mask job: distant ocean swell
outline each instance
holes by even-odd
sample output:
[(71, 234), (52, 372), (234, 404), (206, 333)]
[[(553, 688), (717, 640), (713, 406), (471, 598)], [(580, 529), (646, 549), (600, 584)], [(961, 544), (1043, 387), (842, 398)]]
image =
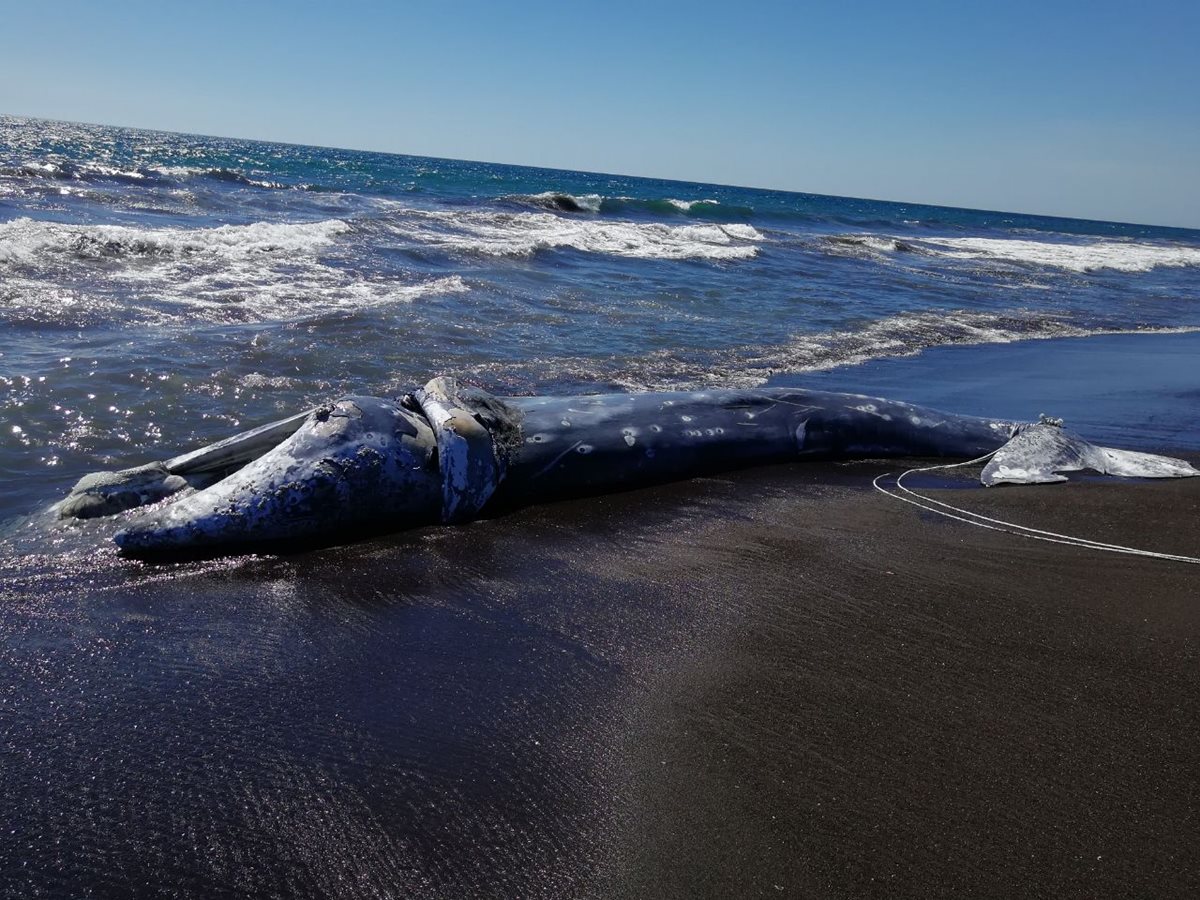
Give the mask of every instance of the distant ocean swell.
[[(233, 166), (189, 166), (185, 164), (159, 164), (132, 166), (96, 161), (80, 162), (49, 156), (0, 165), (0, 196), (45, 182), (56, 191), (58, 182), (113, 187), (134, 186), (153, 191), (183, 190), (196, 184), (265, 191), (348, 192), (361, 197), (385, 197), (416, 193), (438, 195), (420, 182), (422, 177), (449, 181), (434, 169), (419, 169), (418, 178), (397, 180), (349, 178), (307, 181), (294, 172), (279, 173), (263, 168), (246, 169)], [(820, 204), (817, 209), (785, 208), (778, 203), (751, 204), (716, 198), (643, 197), (547, 190), (531, 193), (505, 193), (491, 199), (500, 208), (521, 208), (579, 215), (645, 218), (690, 218), (718, 222), (777, 222), (839, 229), (857, 226), (889, 227), (901, 223), (910, 228), (962, 227), (961, 215), (971, 211), (919, 206), (913, 212), (920, 217), (897, 220), (870, 215), (882, 204), (865, 202), (838, 205)], [(887, 241), (896, 241), (890, 250), (921, 252), (923, 247), (899, 236), (848, 233), (828, 235), (828, 240), (845, 248), (858, 245), (870, 250), (887, 250)], [(937, 245), (958, 244), (958, 256), (988, 256), (992, 251), (987, 239), (965, 236), (959, 239), (939, 239)], [(1042, 240), (1026, 240), (1021, 251), (1022, 256), (1035, 257)], [(1104, 259), (1084, 260), (1079, 265), (1105, 269)], [(1159, 264), (1194, 265), (1195, 261)], [(1159, 229), (1178, 233), (1183, 229)]]
[[(168, 165), (133, 167), (126, 170), (99, 162), (80, 163), (59, 159), (48, 158), (0, 167), (0, 180), (71, 182), (102, 185), (112, 183), (138, 184), (144, 187), (183, 187), (205, 181), (240, 187), (273, 190), (332, 191), (343, 189), (334, 184), (314, 184), (301, 181), (292, 183), (267, 176), (265, 171), (244, 171), (231, 167)], [(677, 217), (692, 217), (716, 220), (747, 220), (755, 215), (754, 207), (728, 204), (715, 199), (648, 199), (626, 196), (607, 197), (598, 194), (574, 195), (565, 192), (545, 191), (540, 193), (503, 195), (495, 199), (499, 204), (567, 213), (586, 213), (610, 215), (643, 214)], [(378, 196), (388, 196), (397, 192), (395, 185), (379, 185)], [(402, 186), (401, 192), (412, 191), (417, 185), (410, 183)]]
[(23, 179), (36, 181), (93, 183), (102, 184), (114, 182), (150, 186), (182, 186), (197, 179), (208, 179), (213, 181), (263, 189), (312, 189), (308, 184), (290, 184), (255, 177), (232, 168), (214, 167), (166, 166), (134, 167), (127, 170), (101, 163), (78, 163), (62, 160), (47, 159), (26, 162), (13, 166), (0, 166), (0, 179)]

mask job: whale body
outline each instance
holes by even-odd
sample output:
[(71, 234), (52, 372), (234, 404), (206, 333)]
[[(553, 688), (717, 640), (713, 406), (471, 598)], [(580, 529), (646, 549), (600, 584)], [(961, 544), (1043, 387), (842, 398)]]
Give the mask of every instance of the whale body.
[[(124, 554), (138, 556), (195, 551), (210, 552), (348, 538), (359, 534), (465, 521), (498, 510), (560, 498), (613, 491), (756, 465), (811, 459), (996, 456), (984, 474), (984, 483), (1062, 481), (1061, 471), (1087, 467), (1116, 474), (1173, 477), (1200, 474), (1184, 461), (1093, 446), (1051, 423), (1027, 424), (946, 413), (901, 402), (856, 395), (782, 388), (541, 397), (498, 398), (477, 389), (461, 389), (453, 378), (438, 378), (401, 399), (351, 396), (167, 461), (106, 476), (85, 477), (62, 505), (62, 515), (102, 514), (145, 501), (159, 504), (132, 517), (114, 539)], [(120, 487), (126, 475), (141, 493)]]

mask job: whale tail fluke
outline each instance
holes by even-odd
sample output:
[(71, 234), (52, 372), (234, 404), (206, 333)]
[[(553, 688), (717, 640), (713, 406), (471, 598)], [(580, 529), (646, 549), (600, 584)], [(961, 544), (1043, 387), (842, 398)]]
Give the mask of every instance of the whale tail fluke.
[(1067, 477), (1060, 473), (1088, 469), (1107, 475), (1148, 478), (1193, 477), (1200, 473), (1186, 461), (1159, 455), (1102, 447), (1094, 445), (1063, 428), (1060, 421), (1044, 419), (1040, 422), (1023, 427), (994, 454), (981, 473), (981, 481), (984, 485), (1052, 483), (1067, 481)]

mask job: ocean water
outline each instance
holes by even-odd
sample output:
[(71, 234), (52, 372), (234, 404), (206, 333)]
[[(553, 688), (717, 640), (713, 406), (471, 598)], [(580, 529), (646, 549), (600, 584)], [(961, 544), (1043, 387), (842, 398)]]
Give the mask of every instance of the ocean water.
[[(298, 556), (153, 566), (117, 558), (106, 521), (50, 527), (36, 517), (83, 473), (159, 459), (349, 391), (393, 395), (447, 372), (501, 394), (787, 383), (864, 390), (991, 415), (1008, 415), (1013, 372), (1062, 381), (1050, 399), (1098, 427), (1119, 414), (1135, 424), (1112, 437), (1135, 445), (1153, 417), (1155, 442), (1169, 447), (1181, 425), (1170, 411), (1199, 397), (1192, 332), (1200, 332), (1200, 232), (36, 121), (0, 117), (0, 805), (10, 813), (0, 836), (0, 896), (498, 896), (596, 896), (605, 870), (619, 869), (624, 810), (640, 808), (628, 748), (657, 679), (713, 652), (707, 633), (740, 608), (699, 578), (689, 591), (658, 585), (658, 553), (688, 567), (717, 502), (680, 489), (648, 504), (627, 498), (540, 508), (455, 529), (426, 529)], [(1166, 386), (1171, 397), (1151, 415), (1142, 399)], [(745, 747), (790, 737), (750, 734)]]
[(1200, 328), (1200, 232), (173, 134), (2, 117), (0, 136), (0, 475), (7, 484), (6, 512), (34, 502), (53, 484), (93, 468), (126, 464), (225, 434), (345, 391), (393, 394), (448, 371), (495, 392), (634, 390), (718, 384), (734, 386), (938, 347), (1108, 333)]

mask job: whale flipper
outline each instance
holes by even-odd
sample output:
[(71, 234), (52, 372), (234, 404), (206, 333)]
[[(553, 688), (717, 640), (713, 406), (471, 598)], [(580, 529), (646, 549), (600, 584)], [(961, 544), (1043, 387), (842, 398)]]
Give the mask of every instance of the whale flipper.
[(438, 450), (438, 464), (443, 480), (442, 522), (447, 523), (464, 522), (476, 516), (495, 491), (504, 475), (504, 460), (498, 452), (490, 430), (475, 414), (468, 399), (461, 396), (455, 378), (443, 376), (433, 379), (413, 395), (434, 432)]
[(79, 479), (67, 497), (56, 506), (60, 518), (86, 519), (111, 515), (163, 499), (188, 487), (188, 480), (173, 472), (161, 461), (147, 464), (114, 472), (99, 472), (86, 475)]
[(297, 431), (315, 410), (311, 408), (297, 414), (245, 431), (201, 448), (172, 458), (163, 464), (173, 474), (186, 476), (196, 474), (233, 471), (265, 454)]

